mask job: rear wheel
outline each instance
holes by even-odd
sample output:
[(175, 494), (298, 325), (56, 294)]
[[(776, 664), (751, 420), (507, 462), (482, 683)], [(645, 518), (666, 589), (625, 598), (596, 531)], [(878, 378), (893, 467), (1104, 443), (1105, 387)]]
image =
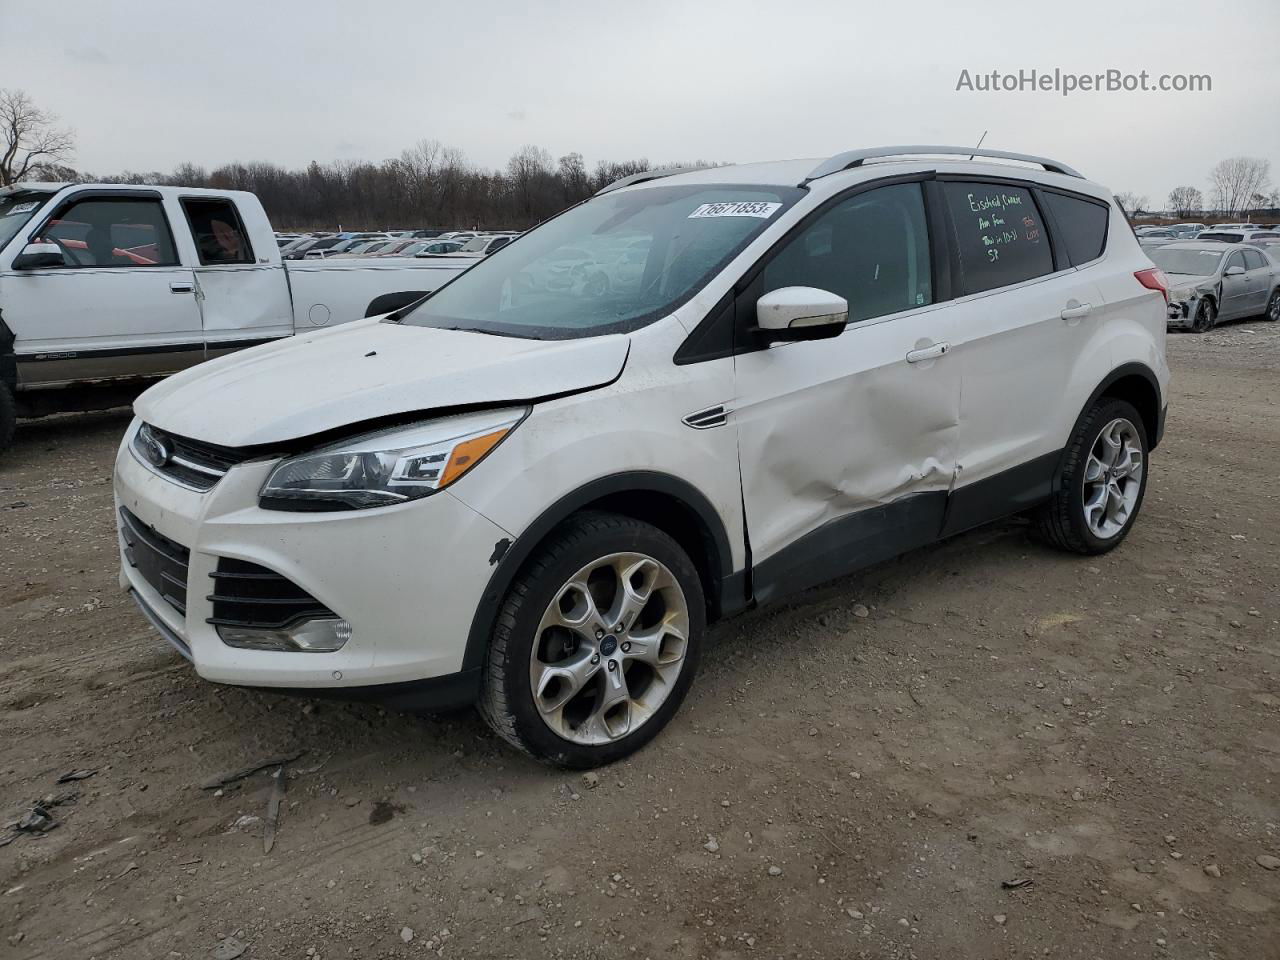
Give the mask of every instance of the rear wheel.
[(1148, 438), (1141, 418), (1134, 407), (1126, 401), (1103, 398), (1090, 407), (1069, 444), (1059, 490), (1035, 514), (1036, 531), (1043, 540), (1061, 549), (1082, 554), (1102, 554), (1114, 548), (1126, 537), (1141, 508), (1147, 479)]
[(0, 454), (8, 449), (12, 442), (16, 428), (16, 405), (12, 393), (6, 384), (0, 383)]
[(1192, 330), (1197, 333), (1205, 333), (1212, 329), (1216, 322), (1217, 313), (1215, 305), (1211, 300), (1204, 298), (1199, 301), (1192, 323)]
[(1273, 291), (1270, 298), (1263, 318), (1271, 322), (1276, 322), (1280, 321), (1280, 287), (1277, 290)]
[(696, 673), (706, 617), (701, 583), (692, 562), (675, 541), (650, 524), (613, 514), (585, 513), (570, 520), (535, 555), (517, 577), (503, 603), (493, 635), (481, 693), (480, 712), (503, 738), (541, 761), (572, 768), (587, 768), (613, 762), (639, 749), (654, 737), (677, 711)]

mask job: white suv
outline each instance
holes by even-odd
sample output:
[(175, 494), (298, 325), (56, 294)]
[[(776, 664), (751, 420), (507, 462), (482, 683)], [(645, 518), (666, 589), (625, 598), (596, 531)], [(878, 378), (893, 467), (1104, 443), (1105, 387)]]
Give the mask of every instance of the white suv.
[(1166, 413), (1165, 288), (1108, 191), (1053, 160), (966, 148), (917, 146), (856, 151), (826, 159), (639, 174), (614, 184), (487, 257), (413, 307), (209, 362), (167, 380), (142, 395), (115, 464), (123, 583), (158, 630), (210, 681), (381, 699), (404, 707), (433, 708), (476, 702), (499, 735), (538, 758), (575, 768), (609, 762), (641, 747), (672, 718), (694, 677), (708, 623), (1005, 515), (1028, 512), (1048, 543), (1087, 555), (1115, 548), (1135, 520)]

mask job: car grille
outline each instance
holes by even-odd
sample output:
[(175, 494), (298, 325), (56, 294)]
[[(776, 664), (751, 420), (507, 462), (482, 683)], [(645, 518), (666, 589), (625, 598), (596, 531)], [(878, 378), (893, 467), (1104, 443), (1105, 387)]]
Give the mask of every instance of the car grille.
[(189, 549), (166, 537), (144, 523), (126, 508), (121, 507), (119, 512), (125, 559), (160, 596), (179, 613), (185, 615)]
[(228, 558), (220, 558), (217, 569), (210, 574), (215, 583), (214, 592), (206, 598), (213, 603), (213, 616), (207, 619), (209, 624), (265, 629), (280, 629), (305, 619), (336, 616), (333, 612), (304, 590), (285, 577), (268, 569), (249, 562)]
[[(134, 437), (133, 446), (137, 455), (149, 468), (181, 485), (203, 492), (210, 490), (232, 467), (249, 458), (243, 451), (180, 437), (144, 423)], [(157, 448), (165, 452), (159, 463), (152, 455)]]

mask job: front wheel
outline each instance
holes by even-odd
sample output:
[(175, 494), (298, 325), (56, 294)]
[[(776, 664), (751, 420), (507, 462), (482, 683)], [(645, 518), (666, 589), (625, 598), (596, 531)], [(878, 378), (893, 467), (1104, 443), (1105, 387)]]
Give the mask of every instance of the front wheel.
[(1192, 330), (1197, 333), (1206, 333), (1212, 329), (1216, 322), (1217, 312), (1214, 303), (1206, 298), (1202, 298), (1199, 302), (1193, 319)]
[(1141, 417), (1129, 402), (1104, 397), (1093, 405), (1079, 423), (1067, 450), (1059, 491), (1035, 514), (1035, 528), (1040, 538), (1062, 550), (1084, 554), (1102, 554), (1116, 547), (1128, 534), (1141, 508), (1147, 480), (1148, 438)]
[(578, 770), (613, 762), (641, 748), (665, 726), (678, 709), (696, 673), (706, 618), (701, 582), (691, 560), (673, 539), (649, 524), (611, 513), (584, 513), (569, 520), (527, 563), (504, 598), (491, 643), (480, 699), (480, 712), (501, 737), (541, 761)]
[(0, 382), (0, 453), (6, 451), (12, 443), (16, 428), (17, 416), (16, 405), (13, 395), (6, 384)]

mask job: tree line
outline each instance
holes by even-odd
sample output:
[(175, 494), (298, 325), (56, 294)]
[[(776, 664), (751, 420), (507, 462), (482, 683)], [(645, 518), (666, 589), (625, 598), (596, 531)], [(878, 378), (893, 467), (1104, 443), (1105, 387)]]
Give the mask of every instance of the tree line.
[[(1199, 188), (1189, 185), (1179, 185), (1170, 192), (1163, 211), (1177, 218), (1218, 215), (1234, 219), (1245, 217), (1275, 217), (1280, 211), (1280, 189), (1270, 189), (1270, 163), (1267, 159), (1241, 156), (1221, 160), (1210, 170), (1208, 200)], [(1130, 217), (1152, 213), (1148, 196), (1130, 192), (1116, 193), (1116, 198)]]

